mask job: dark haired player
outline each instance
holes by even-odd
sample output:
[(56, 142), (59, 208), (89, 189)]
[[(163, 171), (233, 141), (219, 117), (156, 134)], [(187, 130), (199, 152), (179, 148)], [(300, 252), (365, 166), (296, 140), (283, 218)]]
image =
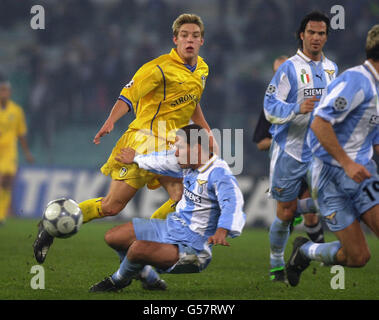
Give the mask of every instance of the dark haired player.
[(132, 222), (118, 226), (108, 231), (105, 237), (107, 244), (114, 249), (123, 258), (119, 268), (113, 275), (96, 284), (90, 288), (90, 292), (107, 291), (117, 291), (129, 285), (134, 277), (147, 265), (152, 265), (163, 272), (178, 273), (189, 273), (200, 272), (206, 268), (212, 259), (212, 245), (230, 246), (226, 237), (235, 237), (240, 235), (244, 226), (246, 217), (243, 211), (243, 197), (236, 180), (226, 162), (210, 152), (209, 147), (202, 137), (209, 138), (205, 131), (201, 138), (201, 132), (206, 130), (198, 125), (193, 124), (181, 128), (176, 135), (175, 144), (176, 150), (158, 152), (142, 155), (134, 156), (134, 151), (129, 148), (133, 153), (121, 152), (118, 158), (125, 163), (136, 163), (140, 168), (164, 175), (183, 178), (183, 195), (176, 207), (176, 211), (168, 215), (166, 219), (152, 219), (134, 218)]
[(267, 120), (272, 123), (271, 132), (273, 136), (271, 151), (270, 174), (270, 191), (272, 196), (277, 202), (277, 215), (270, 228), (270, 261), (273, 274), (280, 279), (284, 279), (284, 252), (288, 240), (290, 225), (295, 213), (297, 205), (297, 197), (302, 185), (306, 179), (306, 174), (310, 164), (312, 153), (306, 141), (313, 110), (321, 97), (326, 87), (335, 77), (338, 71), (336, 64), (325, 57), (322, 51), (328, 36), (330, 20), (325, 14), (315, 11), (304, 17), (297, 32), (300, 47), (295, 55), (291, 57), (281, 65), (267, 88), (264, 100), (264, 109)]

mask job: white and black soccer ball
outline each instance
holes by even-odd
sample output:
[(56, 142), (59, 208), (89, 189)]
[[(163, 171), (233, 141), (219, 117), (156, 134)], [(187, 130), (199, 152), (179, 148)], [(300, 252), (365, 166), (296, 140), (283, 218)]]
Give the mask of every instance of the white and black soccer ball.
[(43, 225), (45, 229), (51, 236), (61, 238), (66, 238), (70, 237), (78, 232), (82, 224), (83, 220), (83, 216), (81, 210), (79, 206), (74, 200), (65, 198), (60, 198), (62, 199), (57, 199), (50, 202), (47, 205), (43, 215)]

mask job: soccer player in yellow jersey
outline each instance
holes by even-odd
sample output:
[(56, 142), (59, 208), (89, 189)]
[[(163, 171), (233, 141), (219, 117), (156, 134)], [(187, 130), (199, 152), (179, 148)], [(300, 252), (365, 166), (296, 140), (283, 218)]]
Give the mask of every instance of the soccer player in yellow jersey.
[(33, 162), (33, 158), (30, 152), (26, 138), (26, 134), (27, 128), (24, 113), (22, 108), (10, 99), (11, 95), (11, 86), (9, 82), (3, 79), (0, 79), (0, 224), (4, 223), (10, 209), (12, 188), (14, 177), (17, 171), (18, 155), (17, 143), (20, 141), (25, 157), (28, 162)]
[[(144, 153), (166, 149), (175, 142), (175, 136), (171, 134), (181, 127), (188, 124), (190, 120), (208, 130), (211, 136), (210, 128), (204, 117), (199, 103), (203, 92), (208, 74), (208, 66), (198, 54), (200, 49), (204, 42), (204, 27), (200, 17), (193, 14), (182, 14), (173, 22), (173, 41), (176, 46), (170, 53), (161, 56), (147, 63), (140, 68), (128, 84), (122, 90), (106, 121), (94, 138), (93, 142), (98, 145), (102, 137), (112, 131), (116, 122), (129, 111), (133, 111), (136, 119), (130, 124), (128, 129), (116, 144), (108, 160), (101, 169), (102, 173), (110, 176), (112, 180), (108, 194), (105, 198), (90, 199), (80, 203), (84, 223), (94, 219), (118, 214), (136, 193), (141, 188), (146, 185), (153, 190), (162, 185), (167, 191), (171, 198), (152, 217), (165, 217), (167, 213), (175, 211), (174, 204), (181, 199), (182, 191), (182, 180), (162, 176), (140, 169), (134, 164), (126, 165), (116, 159), (124, 148), (131, 147), (140, 153)], [(53, 239), (47, 233), (40, 224), (39, 232), (34, 245), (34, 251), (36, 259), (39, 263), (43, 262)]]

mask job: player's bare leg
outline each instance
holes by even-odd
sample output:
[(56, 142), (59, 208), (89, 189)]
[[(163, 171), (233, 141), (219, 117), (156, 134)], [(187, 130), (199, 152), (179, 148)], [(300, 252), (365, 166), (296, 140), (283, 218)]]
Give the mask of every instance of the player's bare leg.
[(379, 239), (379, 205), (377, 205), (370, 209), (361, 216), (361, 218), (364, 222), (375, 234)]
[(355, 220), (351, 225), (340, 231), (335, 232), (336, 235), (341, 244), (341, 247), (338, 251), (336, 257), (336, 263), (342, 265), (350, 267), (362, 267), (367, 263), (370, 258), (370, 252), (363, 232), (360, 224), (358, 220)]
[(15, 176), (9, 175), (4, 175), (0, 176), (0, 224), (4, 223), (10, 211), (11, 205), (12, 188), (14, 177)]
[(183, 191), (183, 183), (181, 178), (175, 178), (167, 176), (163, 176), (159, 178), (159, 181), (169, 194), (170, 198), (176, 202), (180, 201)]
[(106, 243), (115, 250), (123, 250), (127, 252), (127, 257), (130, 262), (142, 264), (144, 265), (149, 264), (162, 269), (167, 269), (178, 261), (179, 257), (177, 245), (165, 244), (157, 242), (141, 240), (137, 240), (134, 230), (133, 223), (131, 222), (110, 229), (106, 234), (105, 239)]
[(101, 211), (104, 216), (111, 216), (116, 215), (123, 210), (126, 205), (134, 196), (138, 190), (134, 188), (129, 185), (124, 181), (112, 180), (109, 191), (106, 197), (101, 200)]
[[(359, 221), (354, 219), (354, 222), (342, 230), (334, 232), (339, 241), (330, 242), (318, 244), (311, 241), (303, 237), (297, 237), (293, 244), (293, 250), (286, 266), (287, 277), (290, 285), (295, 286), (299, 283), (300, 277), (303, 271), (308, 267), (311, 260), (316, 260), (321, 261), (327, 265), (337, 264), (350, 267), (362, 267), (367, 263), (370, 258), (370, 252), (362, 229)], [(371, 223), (375, 214), (373, 210), (366, 217), (366, 221), (371, 220), (367, 223)]]
[(115, 227), (107, 231), (104, 238), (106, 243), (112, 248), (117, 251), (128, 251), (129, 248), (136, 239), (134, 228), (132, 222), (130, 222)]
[(166, 190), (170, 197), (168, 201), (167, 201), (159, 208), (154, 212), (151, 218), (166, 219), (168, 214), (175, 211), (177, 202), (181, 200), (183, 190), (182, 179), (165, 176), (159, 177), (159, 181)]
[(177, 245), (154, 242), (153, 241), (137, 240), (130, 246), (127, 254), (128, 260), (132, 263), (140, 264), (144, 265), (148, 264), (163, 270), (167, 269), (174, 265), (179, 259), (179, 251)]

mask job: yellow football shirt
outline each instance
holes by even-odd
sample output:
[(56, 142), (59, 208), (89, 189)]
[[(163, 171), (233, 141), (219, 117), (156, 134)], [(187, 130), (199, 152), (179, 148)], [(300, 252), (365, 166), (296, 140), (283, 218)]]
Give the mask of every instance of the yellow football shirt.
[(7, 173), (14, 173), (16, 168), (17, 160), (17, 147), (18, 137), (26, 135), (27, 129), (24, 113), (22, 108), (11, 100), (9, 100), (5, 108), (0, 106), (0, 172)]
[[(200, 56), (195, 69), (191, 71), (184, 63), (177, 53), (176, 49), (172, 49), (170, 53), (161, 56), (143, 65), (136, 73), (132, 79), (122, 90), (119, 98), (128, 104), (130, 108), (134, 111), (136, 118), (129, 126), (128, 131), (139, 130), (160, 138), (164, 140), (173, 140), (173, 134), (177, 129), (188, 124), (195, 109), (201, 98), (209, 71), (208, 66)], [(171, 132), (170, 136), (167, 135)]]

